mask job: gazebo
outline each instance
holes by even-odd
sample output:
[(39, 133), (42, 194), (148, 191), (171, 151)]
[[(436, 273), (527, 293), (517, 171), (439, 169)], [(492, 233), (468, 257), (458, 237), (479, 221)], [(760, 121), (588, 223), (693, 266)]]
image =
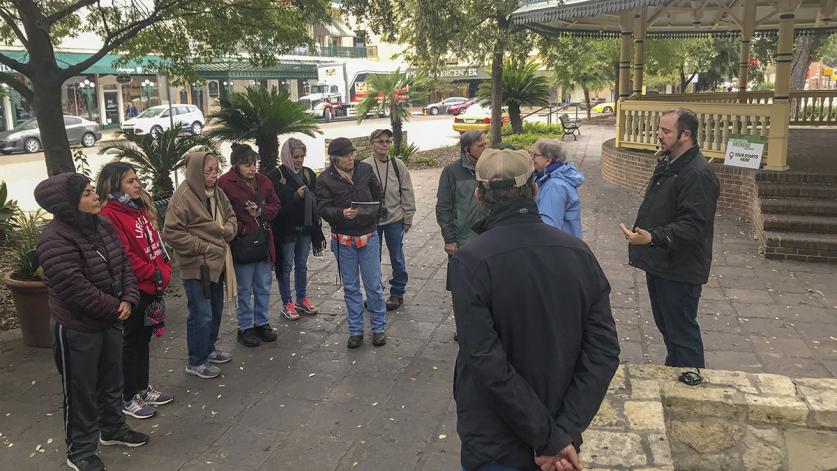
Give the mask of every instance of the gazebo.
[[(619, 78), (619, 98), (616, 108), (616, 137), (603, 146), (602, 172), (606, 179), (622, 186), (641, 191), (654, 162), (645, 152), (656, 149), (656, 131), (660, 115), (665, 111), (678, 107), (687, 107), (698, 115), (700, 123), (698, 142), (707, 157), (723, 158), (731, 135), (759, 136), (765, 140), (763, 168), (755, 170), (716, 165), (722, 184), (721, 206), (752, 219), (767, 256), (837, 262), (837, 165), (833, 150), (837, 144), (837, 131), (830, 127), (837, 126), (837, 90), (790, 90), (794, 37), (804, 35), (824, 35), (837, 32), (834, 0), (523, 0), (512, 16), (512, 23), (547, 36), (620, 37)], [(643, 95), (644, 45), (646, 38), (706, 37), (741, 37), (741, 59), (737, 91), (726, 93), (700, 93), (669, 95)], [(756, 36), (778, 35), (773, 92), (747, 91), (751, 40)], [(765, 210), (779, 197), (811, 198), (804, 188), (806, 184), (820, 186), (820, 197), (829, 201), (784, 201), (778, 211)], [(817, 215), (828, 218), (829, 223), (824, 225), (821, 217), (813, 232), (805, 210), (812, 205), (819, 207)], [(805, 218), (792, 228), (781, 225), (795, 217)], [(800, 240), (793, 248), (789, 246), (788, 233)]]

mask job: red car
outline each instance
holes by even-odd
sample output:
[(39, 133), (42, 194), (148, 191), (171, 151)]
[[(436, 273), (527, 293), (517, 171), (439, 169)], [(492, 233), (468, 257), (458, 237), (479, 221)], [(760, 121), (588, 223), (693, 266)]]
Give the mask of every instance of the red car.
[(465, 110), (476, 102), (476, 99), (474, 98), (460, 104), (451, 105), (447, 109), (448, 114), (458, 115), (464, 112)]

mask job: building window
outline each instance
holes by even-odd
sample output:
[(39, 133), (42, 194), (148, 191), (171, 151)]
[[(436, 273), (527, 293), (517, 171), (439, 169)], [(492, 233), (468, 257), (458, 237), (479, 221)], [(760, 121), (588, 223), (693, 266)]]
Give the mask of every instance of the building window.
[(366, 46), (367, 38), (367, 32), (364, 30), (355, 30), (354, 47), (362, 47)]
[(213, 98), (217, 98), (220, 96), (220, 92), (219, 85), (217, 81), (209, 81), (207, 85), (208, 87), (208, 91), (209, 97)]

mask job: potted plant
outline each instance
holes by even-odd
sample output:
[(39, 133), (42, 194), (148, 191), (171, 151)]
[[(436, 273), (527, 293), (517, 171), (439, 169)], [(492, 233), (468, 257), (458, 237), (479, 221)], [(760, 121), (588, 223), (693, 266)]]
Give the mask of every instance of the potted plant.
[(11, 290), (16, 313), (25, 344), (37, 347), (50, 347), (52, 343), (49, 326), (50, 316), (47, 287), (42, 280), (42, 269), (38, 261), (36, 252), (38, 239), (46, 222), (44, 210), (39, 209), (33, 213), (26, 213), (17, 209), (12, 220), (8, 246), (13, 254), (12, 271), (4, 273), (0, 279)]

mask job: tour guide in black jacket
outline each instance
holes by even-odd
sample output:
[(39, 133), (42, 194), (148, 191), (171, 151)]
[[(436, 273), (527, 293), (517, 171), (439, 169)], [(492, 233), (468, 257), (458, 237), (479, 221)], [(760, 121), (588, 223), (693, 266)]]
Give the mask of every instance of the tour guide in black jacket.
[(663, 149), (668, 155), (659, 162), (647, 187), (644, 199), (639, 209), (633, 231), (621, 225), (629, 244), (629, 264), (645, 271), (653, 315), (667, 348), (666, 366), (704, 368), (704, 352), (697, 316), (698, 304), (702, 287), (708, 280), (711, 262), (716, 205), (719, 194), (719, 181), (696, 144), (698, 122), (694, 112), (681, 108), (665, 114), (660, 119), (658, 138)]
[(595, 415), (618, 365), (619, 347), (609, 301), (610, 286), (597, 261), (584, 242), (542, 222), (536, 206), (532, 161), (524, 151), (487, 149), (476, 165), (479, 200), (491, 209), (479, 236), (457, 251), (452, 260), (452, 295), (460, 348), (456, 364), (454, 388), (458, 419), (457, 429), (461, 440), (461, 463), (465, 470), (476, 471), (484, 466), (497, 465), (523, 470), (535, 469), (542, 464), (559, 460), (580, 467), (576, 452), (581, 443), (581, 435)]

